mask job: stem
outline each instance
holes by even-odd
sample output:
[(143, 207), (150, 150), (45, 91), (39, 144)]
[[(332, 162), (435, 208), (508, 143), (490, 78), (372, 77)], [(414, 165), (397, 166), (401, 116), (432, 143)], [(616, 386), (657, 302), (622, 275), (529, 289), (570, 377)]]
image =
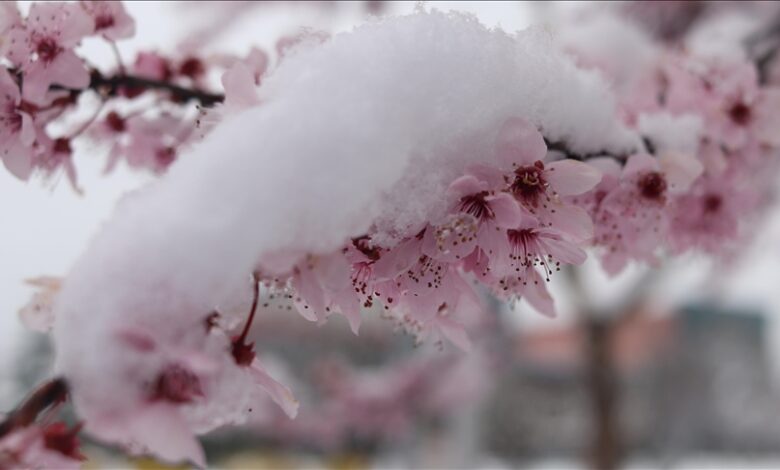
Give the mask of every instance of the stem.
[(57, 85), (52, 85), (51, 89), (58, 90), (66, 90), (77, 94), (89, 89), (97, 91), (107, 97), (119, 95), (120, 88), (136, 88), (169, 91), (175, 99), (186, 102), (192, 100), (198, 101), (202, 106), (209, 107), (224, 101), (224, 95), (207, 92), (192, 88), (187, 88), (165, 81), (152, 79), (131, 75), (122, 74), (109, 77), (105, 77), (97, 71), (92, 71), (89, 85), (84, 89), (76, 89), (64, 87)]
[(258, 304), (259, 296), (259, 280), (253, 273), (253, 300), (251, 308), (250, 313), (243, 329), (240, 335), (236, 341), (239, 344), (244, 344), (249, 332), (254, 319)]
[(0, 438), (18, 428), (28, 426), (34, 422), (42, 411), (65, 400), (68, 393), (68, 386), (64, 378), (55, 378), (43, 384), (31, 393), (25, 401), (9, 414), (5, 421), (0, 422)]

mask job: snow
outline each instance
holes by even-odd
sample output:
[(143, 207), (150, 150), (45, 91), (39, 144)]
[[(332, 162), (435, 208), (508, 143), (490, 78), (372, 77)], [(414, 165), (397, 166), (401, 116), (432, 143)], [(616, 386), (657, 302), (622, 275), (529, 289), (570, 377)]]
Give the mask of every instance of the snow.
[(638, 127), (643, 136), (647, 137), (659, 151), (676, 151), (683, 152), (693, 155), (697, 152), (703, 129), (703, 124), (700, 117), (692, 114), (675, 115), (659, 112), (659, 113), (640, 114)]
[(202, 143), (177, 161), (165, 177), (126, 197), (71, 270), (56, 304), (54, 336), (59, 370), (71, 380), (76, 405), (88, 421), (90, 411), (120, 407), (140, 396), (139, 385), (128, 381), (158, 370), (163, 358), (149, 361), (118, 346), (117, 332), (133, 328), (148, 329), (162, 342), (189, 344), (195, 331), (200, 335), (202, 318), (258, 265), (277, 270), (287, 269), (305, 252), (329, 252), (372, 227), (389, 242), (421, 224), (440, 209), (447, 185), (471, 162), (491, 162), (493, 145), (500, 123), (512, 116), (522, 116), (538, 126), (549, 139), (566, 141), (574, 151), (623, 150), (637, 146), (637, 138), (616, 123), (613, 97), (597, 74), (577, 71), (544, 31), (530, 30), (514, 36), (482, 27), (472, 16), (431, 12), (378, 21), (337, 36), (321, 46), (301, 48), (290, 54), (259, 90), (263, 105), (225, 119)]

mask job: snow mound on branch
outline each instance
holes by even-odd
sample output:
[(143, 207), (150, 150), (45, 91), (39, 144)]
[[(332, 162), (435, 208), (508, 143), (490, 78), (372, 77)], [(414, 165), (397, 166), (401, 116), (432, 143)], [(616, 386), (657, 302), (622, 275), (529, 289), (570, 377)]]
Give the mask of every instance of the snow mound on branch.
[[(548, 34), (534, 29), (514, 36), (488, 30), (471, 17), (432, 12), (376, 22), (337, 36), (320, 46), (294, 51), (261, 87), (262, 105), (226, 119), (191, 153), (182, 157), (160, 181), (126, 198), (71, 271), (56, 305), (55, 336), (59, 369), (71, 381), (75, 402), (84, 419), (119, 410), (131, 400), (142, 400), (143, 386), (131, 382), (140, 376), (149, 381), (165, 360), (129, 353), (115, 333), (130, 328), (151, 332), (159, 344), (196, 348), (203, 334), (202, 318), (260, 262), (280, 269), (289, 268), (301, 252), (328, 252), (372, 228), (388, 243), (416, 228), (441, 210), (446, 186), (472, 162), (492, 163), (494, 140), (502, 122), (512, 116), (522, 116), (537, 125), (549, 140), (565, 140), (575, 151), (622, 150), (635, 146), (635, 137), (617, 123), (612, 96), (598, 75), (579, 71), (555, 47)], [(246, 405), (246, 396), (222, 398), (238, 408)], [(250, 393), (233, 386), (235, 395)]]

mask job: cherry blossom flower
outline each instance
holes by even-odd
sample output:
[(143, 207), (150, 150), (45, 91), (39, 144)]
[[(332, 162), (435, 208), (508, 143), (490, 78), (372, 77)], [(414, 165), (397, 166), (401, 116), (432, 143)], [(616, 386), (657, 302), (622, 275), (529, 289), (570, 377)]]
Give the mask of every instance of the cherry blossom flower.
[(423, 246), (423, 253), (438, 260), (452, 262), (466, 258), (477, 246), (489, 255), (500, 256), (499, 250), (505, 245), (501, 242), (504, 237), (506, 230), (518, 226), (524, 217), (532, 218), (531, 214), (519, 205), (515, 199), (508, 193), (491, 190), (488, 183), (472, 175), (466, 175), (451, 183), (449, 190), (450, 196), (454, 201), (450, 210), (451, 214), (442, 222), (426, 231)]
[(126, 11), (121, 1), (104, 1), (92, 0), (86, 1), (82, 0), (80, 3), (82, 7), (92, 18), (94, 22), (94, 32), (111, 41), (132, 37), (135, 33), (135, 21)]
[(78, 179), (76, 170), (73, 160), (73, 150), (71, 144), (71, 139), (64, 137), (52, 139), (44, 136), (39, 139), (42, 143), (41, 151), (35, 154), (33, 163), (35, 168), (41, 170), (46, 176), (50, 178), (61, 170), (64, 172), (71, 186), (75, 192), (80, 194), (82, 191), (78, 183)]
[(503, 181), (507, 190), (514, 196), (521, 205), (544, 225), (553, 226), (574, 240), (583, 241), (591, 238), (593, 229), (591, 220), (583, 210), (562, 201), (562, 197), (581, 194), (593, 188), (600, 180), (601, 176), (597, 169), (584, 163), (569, 159), (545, 163), (547, 156), (547, 148), (542, 135), (533, 125), (521, 118), (511, 118), (502, 125), (496, 141), (496, 152), (500, 166), (499, 171), (481, 166), (475, 170), (493, 184)]
[(656, 261), (655, 252), (665, 238), (669, 220), (666, 208), (670, 197), (688, 189), (692, 183), (701, 173), (703, 166), (694, 158), (685, 154), (667, 153), (657, 159), (647, 154), (638, 154), (630, 156), (621, 173), (620, 182), (603, 197), (598, 206), (599, 212), (594, 217), (601, 225), (604, 232), (599, 234), (599, 241), (607, 247), (603, 263), (607, 271), (612, 274), (619, 272), (630, 258), (637, 259), (652, 263)]
[(307, 256), (305, 260), (294, 267), (291, 281), (291, 285), (297, 294), (293, 301), (303, 317), (311, 321), (324, 322), (326, 317), (336, 311), (341, 312), (348, 320), (353, 331), (357, 334), (360, 324), (360, 302), (352, 284), (351, 267), (344, 255), (340, 252), (324, 256)]
[[(506, 232), (504, 239), (505, 248), (500, 251), (505, 255), (494, 260), (492, 274), (497, 280), (492, 287), (500, 297), (521, 297), (526, 299), (532, 306), (545, 315), (554, 316), (555, 312), (552, 299), (546, 289), (546, 284), (554, 272), (559, 271), (562, 264), (580, 265), (586, 260), (585, 252), (575, 244), (567, 241), (559, 231), (542, 226), (536, 221), (532, 219)], [(536, 269), (541, 268), (543, 275)]]
[(740, 187), (729, 181), (730, 175), (722, 175), (700, 178), (689, 191), (676, 198), (671, 209), (669, 236), (669, 245), (675, 253), (693, 249), (701, 250), (713, 254), (719, 254), (729, 247), (729, 243), (737, 240), (740, 233), (740, 221), (755, 208), (757, 201), (755, 190), (744, 186)]
[(94, 25), (91, 19), (78, 4), (62, 3), (34, 3), (31, 7), (24, 26), (12, 28), (8, 35), (9, 47), (8, 56), (12, 62), (20, 67), (23, 73), (24, 83), (22, 89), (23, 99), (38, 104), (46, 104), (49, 87), (53, 84), (74, 88), (85, 88), (89, 83), (89, 74), (80, 58), (72, 50), (83, 38), (92, 32)]

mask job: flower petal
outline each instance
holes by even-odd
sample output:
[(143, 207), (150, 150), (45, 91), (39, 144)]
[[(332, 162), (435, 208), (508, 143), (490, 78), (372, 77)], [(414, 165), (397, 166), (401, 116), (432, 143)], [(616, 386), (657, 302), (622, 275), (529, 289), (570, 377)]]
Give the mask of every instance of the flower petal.
[(269, 375), (260, 361), (256, 357), (250, 365), (249, 370), (255, 382), (265, 390), (276, 404), (280, 406), (287, 416), (292, 419), (296, 417), (298, 411), (299, 403), (288, 388), (275, 380)]
[(552, 188), (561, 196), (568, 196), (582, 194), (588, 191), (597, 185), (602, 180), (602, 173), (596, 168), (588, 164), (574, 160), (568, 159), (554, 162), (547, 165), (544, 174), (545, 179), (549, 182)]

